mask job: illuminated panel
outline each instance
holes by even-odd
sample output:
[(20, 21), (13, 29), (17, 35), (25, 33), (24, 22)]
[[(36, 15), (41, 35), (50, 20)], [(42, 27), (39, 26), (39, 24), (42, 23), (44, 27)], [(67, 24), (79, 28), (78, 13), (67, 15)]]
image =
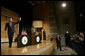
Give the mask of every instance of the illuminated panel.
[(38, 28), (42, 28), (43, 26), (43, 22), (41, 21), (33, 21), (33, 27)]

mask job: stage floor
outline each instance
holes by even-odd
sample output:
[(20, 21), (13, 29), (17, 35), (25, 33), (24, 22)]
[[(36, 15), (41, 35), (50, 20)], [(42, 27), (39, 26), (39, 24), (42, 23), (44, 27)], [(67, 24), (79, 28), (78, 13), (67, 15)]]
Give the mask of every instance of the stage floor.
[[(41, 53), (39, 52), (44, 52), (47, 48), (49, 52), (49, 50), (51, 50), (52, 49), (53, 45), (53, 43), (49, 41), (41, 41), (43, 42), (35, 45), (32, 45), (20, 48), (17, 48), (17, 43), (15, 42), (14, 41), (11, 48), (10, 49), (8, 43), (1, 43), (1, 55), (37, 55)], [(51, 49), (50, 49), (50, 48), (51, 48)]]

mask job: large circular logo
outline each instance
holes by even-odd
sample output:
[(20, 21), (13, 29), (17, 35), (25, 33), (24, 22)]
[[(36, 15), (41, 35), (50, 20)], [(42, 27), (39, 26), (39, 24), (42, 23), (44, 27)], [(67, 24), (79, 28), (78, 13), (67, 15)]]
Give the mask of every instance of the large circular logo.
[(22, 39), (22, 44), (25, 45), (27, 44), (28, 40), (26, 36), (23, 36)]
[(36, 42), (39, 42), (40, 41), (40, 37), (38, 35), (36, 38)]

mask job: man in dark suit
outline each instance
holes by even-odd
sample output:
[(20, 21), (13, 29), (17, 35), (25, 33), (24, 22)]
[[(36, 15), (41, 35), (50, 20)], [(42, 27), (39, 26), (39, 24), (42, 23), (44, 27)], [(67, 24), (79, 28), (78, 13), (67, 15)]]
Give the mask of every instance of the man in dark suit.
[(14, 19), (10, 18), (9, 22), (6, 23), (5, 28), (5, 32), (7, 32), (7, 27), (8, 29), (8, 35), (9, 43), (9, 47), (13, 46), (12, 45), (13, 36), (15, 31), (15, 30), (14, 26), (20, 22), (21, 21), (21, 17), (20, 20), (17, 22), (13, 22), (13, 20)]
[(70, 33), (67, 31), (65, 35), (65, 38), (66, 46), (71, 46), (70, 43), (71, 42), (70, 37)]
[(56, 37), (57, 46), (57, 50), (59, 47), (61, 52), (62, 49), (61, 48), (61, 39), (59, 35)]

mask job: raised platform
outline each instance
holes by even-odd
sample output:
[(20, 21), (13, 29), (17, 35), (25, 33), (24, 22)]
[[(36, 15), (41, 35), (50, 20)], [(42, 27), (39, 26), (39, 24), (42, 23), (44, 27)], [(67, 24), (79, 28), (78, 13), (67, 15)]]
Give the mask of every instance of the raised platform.
[(15, 42), (14, 41), (11, 48), (8, 47), (8, 43), (1, 43), (1, 55), (50, 55), (52, 52), (54, 47), (54, 43), (49, 41), (41, 41), (43, 42), (36, 45), (32, 45), (20, 48), (17, 48), (17, 43)]

